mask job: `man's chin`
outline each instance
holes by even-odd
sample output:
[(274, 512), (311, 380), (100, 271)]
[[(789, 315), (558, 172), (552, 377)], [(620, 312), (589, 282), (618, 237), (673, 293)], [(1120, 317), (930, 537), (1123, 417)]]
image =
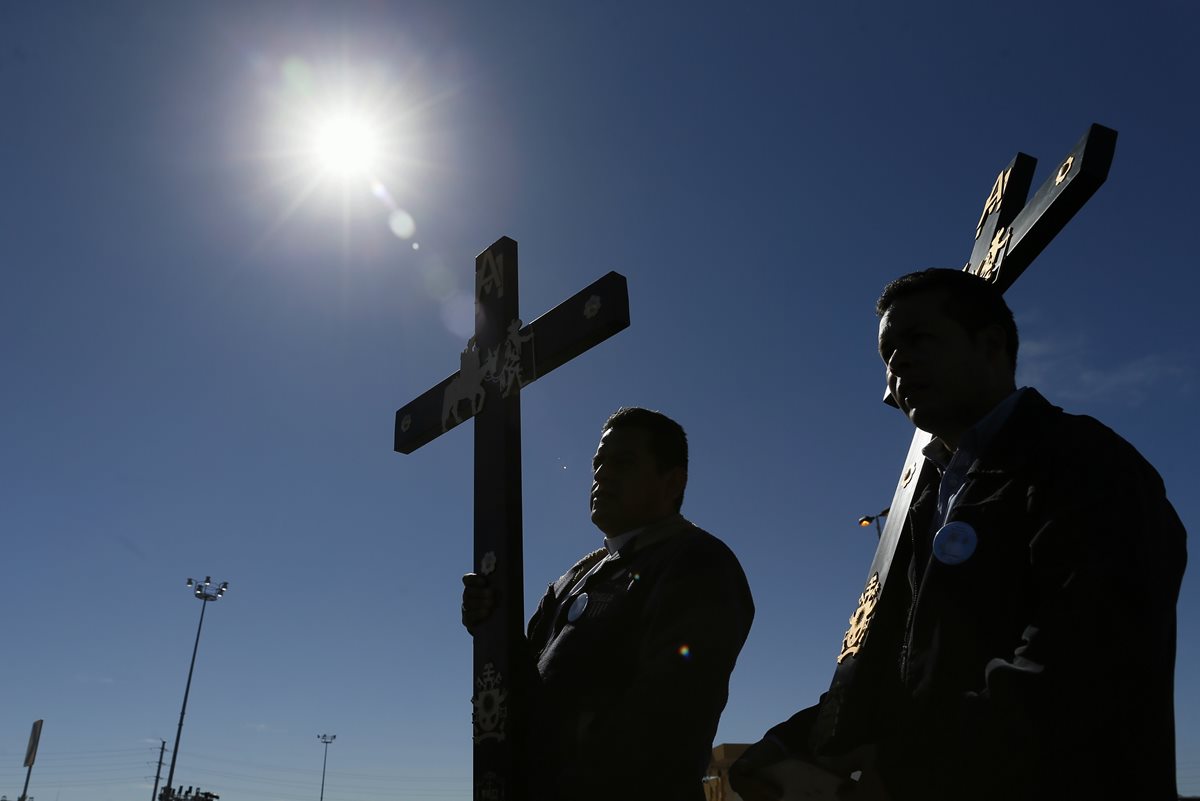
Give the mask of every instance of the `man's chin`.
[(924, 431), (931, 431), (930, 426), (936, 428), (939, 415), (932, 411), (927, 407), (920, 407), (910, 408), (905, 411), (907, 417), (914, 426)]
[(622, 531), (620, 521), (611, 514), (606, 514), (605, 510), (593, 508), (591, 514), (591, 520), (594, 525), (607, 536)]
[(945, 440), (946, 432), (954, 429), (953, 425), (947, 423), (946, 415), (930, 414), (927, 409), (924, 414), (918, 411), (908, 415), (910, 420), (915, 427), (921, 431), (929, 434), (934, 437)]

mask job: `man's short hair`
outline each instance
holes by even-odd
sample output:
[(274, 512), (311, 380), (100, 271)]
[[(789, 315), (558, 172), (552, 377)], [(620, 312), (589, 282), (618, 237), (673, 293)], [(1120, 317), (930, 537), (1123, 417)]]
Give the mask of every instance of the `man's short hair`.
[[(685, 477), (685, 486), (688, 463), (688, 447), (686, 434), (682, 426), (662, 413), (638, 407), (621, 407), (608, 418), (602, 427), (602, 431), (621, 428), (637, 428), (647, 432), (649, 448), (659, 473), (664, 473), (673, 468), (682, 467)], [(676, 506), (677, 511), (682, 508), (683, 490), (681, 490)]]
[(1000, 326), (1004, 333), (1006, 350), (1015, 374), (1019, 339), (1014, 318), (1002, 295), (991, 282), (964, 271), (945, 268), (930, 268), (901, 276), (885, 286), (876, 304), (876, 316), (881, 318), (897, 300), (917, 293), (942, 291), (946, 293), (943, 309), (946, 316), (956, 321), (973, 338), (984, 328), (993, 324)]

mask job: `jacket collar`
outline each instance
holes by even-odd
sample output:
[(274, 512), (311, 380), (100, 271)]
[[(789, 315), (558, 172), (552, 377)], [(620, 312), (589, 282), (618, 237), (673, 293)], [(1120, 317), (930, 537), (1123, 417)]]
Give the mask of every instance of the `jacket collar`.
[(1029, 443), (1039, 441), (1045, 434), (1052, 419), (1063, 410), (1051, 404), (1034, 388), (1026, 388), (1022, 392), (1007, 420), (996, 430), (987, 447), (977, 455), (967, 473), (1006, 473), (1019, 470), (1039, 457), (1038, 449), (1029, 447)]
[(628, 540), (622, 539), (627, 535), (622, 535), (612, 539), (621, 541), (615, 544), (615, 552), (610, 548), (611, 560), (630, 557), (635, 553), (642, 551), (677, 535), (692, 525), (678, 512), (667, 517), (636, 530)]

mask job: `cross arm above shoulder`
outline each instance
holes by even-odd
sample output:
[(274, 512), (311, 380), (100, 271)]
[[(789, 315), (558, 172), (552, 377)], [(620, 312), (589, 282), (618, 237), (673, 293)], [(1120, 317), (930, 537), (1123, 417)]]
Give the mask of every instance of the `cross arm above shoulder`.
[[(630, 321), (626, 277), (616, 272), (610, 272), (521, 329), (517, 335), (532, 348), (532, 370), (522, 383), (528, 384), (629, 326)], [(461, 372), (457, 371), (397, 411), (395, 419), (394, 450), (407, 455), (469, 418), (472, 414), (463, 414), (461, 419), (445, 414), (444, 399)]]
[(1092, 124), (1085, 133), (1042, 184), (1033, 197), (1020, 211), (1006, 230), (1003, 221), (996, 233), (991, 257), (977, 264), (974, 257), (966, 269), (995, 283), (1001, 292), (1006, 291), (1049, 243), (1067, 224), (1106, 180), (1114, 156), (1117, 131), (1098, 124)]

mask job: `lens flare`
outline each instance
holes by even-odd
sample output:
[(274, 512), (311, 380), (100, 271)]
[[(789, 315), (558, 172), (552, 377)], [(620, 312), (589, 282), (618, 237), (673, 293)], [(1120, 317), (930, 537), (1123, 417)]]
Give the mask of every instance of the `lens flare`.
[(415, 221), (409, 213), (402, 209), (397, 208), (390, 213), (389, 218), (389, 227), (396, 236), (401, 239), (409, 239), (415, 234)]
[(457, 286), (454, 276), (446, 266), (439, 260), (431, 259), (422, 262), (422, 269), (425, 286), (431, 296), (440, 300), (447, 300), (456, 290)]
[(443, 322), (447, 329), (456, 336), (465, 340), (475, 332), (475, 322), (474, 318), (475, 308), (474, 298), (467, 294), (459, 292), (451, 295), (442, 303), (442, 314)]
[(286, 59), (282, 64), (280, 70), (285, 90), (295, 95), (305, 95), (311, 93), (313, 86), (313, 71), (311, 67), (304, 59), (293, 56)]

